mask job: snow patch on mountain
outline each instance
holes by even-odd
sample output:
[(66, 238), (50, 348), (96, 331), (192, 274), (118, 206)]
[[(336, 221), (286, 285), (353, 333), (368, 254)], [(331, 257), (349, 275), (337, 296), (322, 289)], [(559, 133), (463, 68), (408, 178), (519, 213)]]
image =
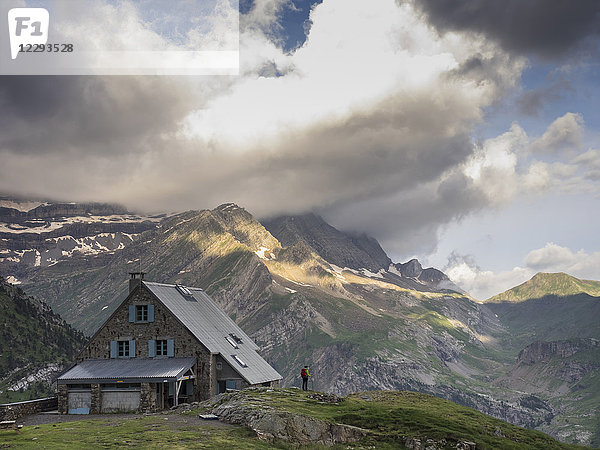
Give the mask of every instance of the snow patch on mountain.
[(7, 282), (13, 285), (18, 285), (22, 283), (22, 282), (15, 277), (11, 275), (12, 276), (7, 276), (6, 279)]
[(36, 267), (53, 265), (63, 259), (78, 255), (94, 255), (112, 252), (123, 249), (132, 242), (136, 238), (137, 234), (133, 234), (121, 232), (114, 233), (101, 233), (97, 235), (78, 238), (68, 235), (44, 239), (49, 244), (49, 248), (41, 250), (34, 248), (23, 250), (10, 250), (6, 249), (1, 252), (6, 257), (0, 258), (0, 262), (8, 262), (23, 263), (27, 265)]
[(393, 263), (389, 265), (388, 272), (396, 275), (400, 277), (402, 277), (402, 275), (400, 271), (398, 271), (398, 270), (394, 264), (395, 263)]
[[(254, 252), (258, 257), (264, 260), (272, 260), (276, 259), (276, 255), (271, 251), (273, 250), (266, 247), (262, 246), (258, 250)], [(269, 252), (267, 257), (266, 253)]]
[(31, 233), (40, 234), (58, 230), (67, 225), (78, 223), (96, 223), (100, 222), (105, 223), (140, 223), (145, 221), (158, 222), (160, 218), (129, 215), (130, 216), (117, 215), (99, 216), (92, 215), (88, 216), (60, 217), (49, 220), (41, 219), (29, 219), (22, 223), (17, 224), (15, 223), (0, 222), (0, 232), (17, 234), (22, 233)]

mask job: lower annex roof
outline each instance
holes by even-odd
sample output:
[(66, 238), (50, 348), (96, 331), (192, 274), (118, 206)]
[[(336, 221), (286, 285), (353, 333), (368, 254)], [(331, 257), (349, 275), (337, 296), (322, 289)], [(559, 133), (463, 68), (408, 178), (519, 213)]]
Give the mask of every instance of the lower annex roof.
[(159, 359), (155, 358), (109, 359), (95, 359), (85, 360), (73, 367), (57, 379), (59, 384), (65, 384), (120, 381), (127, 382), (151, 382), (176, 381), (186, 373), (196, 362), (196, 358), (192, 357), (184, 358), (165, 358)]

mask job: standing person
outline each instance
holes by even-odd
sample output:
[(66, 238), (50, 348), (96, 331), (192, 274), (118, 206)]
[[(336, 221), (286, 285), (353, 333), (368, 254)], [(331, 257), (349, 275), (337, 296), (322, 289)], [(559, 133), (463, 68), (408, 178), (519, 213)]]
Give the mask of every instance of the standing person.
[(302, 385), (302, 390), (306, 391), (307, 389), (308, 391), (308, 380), (311, 375), (310, 376), (309, 369), (309, 365), (305, 366), (301, 369)]

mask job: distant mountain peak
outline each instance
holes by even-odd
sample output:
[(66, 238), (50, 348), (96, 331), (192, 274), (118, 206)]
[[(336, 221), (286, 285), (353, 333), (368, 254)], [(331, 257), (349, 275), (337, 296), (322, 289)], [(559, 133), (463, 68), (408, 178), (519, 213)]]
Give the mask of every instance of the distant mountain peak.
[(561, 297), (580, 294), (587, 294), (591, 296), (600, 296), (600, 281), (582, 280), (562, 272), (556, 273), (546, 273), (540, 272), (533, 276), (530, 280), (491, 298), (487, 301), (494, 302), (518, 302), (536, 298), (541, 298), (547, 296), (557, 296)]
[(265, 227), (284, 247), (293, 246), (301, 240), (316, 253), (327, 261), (342, 268), (346, 267), (357, 270), (366, 269), (375, 273), (381, 270), (387, 270), (391, 263), (390, 259), (375, 239), (363, 234), (358, 236), (341, 231), (330, 225), (321, 217), (313, 213), (307, 213), (302, 215), (290, 216), (282, 216), (262, 221)]

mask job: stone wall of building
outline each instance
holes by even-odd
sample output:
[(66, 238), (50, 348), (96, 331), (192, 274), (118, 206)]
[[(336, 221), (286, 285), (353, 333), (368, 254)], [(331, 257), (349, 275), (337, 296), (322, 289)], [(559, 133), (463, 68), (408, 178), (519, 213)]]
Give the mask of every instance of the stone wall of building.
[(46, 398), (6, 404), (0, 404), (0, 421), (11, 420), (16, 420), (21, 417), (42, 412), (56, 410), (58, 406), (58, 401), (57, 397), (50, 397)]
[[(194, 401), (204, 400), (210, 397), (216, 385), (215, 379), (211, 377), (211, 355), (207, 348), (196, 339), (194, 335), (185, 328), (170, 311), (159, 302), (147, 288), (137, 289), (123, 302), (106, 323), (94, 336), (78, 357), (78, 362), (87, 359), (110, 359), (110, 342), (114, 340), (135, 340), (135, 357), (144, 358), (149, 357), (148, 340), (174, 339), (174, 357), (196, 357), (197, 363), (192, 369), (195, 376), (194, 383)], [(154, 322), (129, 322), (129, 305), (150, 305), (154, 305)]]
[(157, 411), (157, 402), (156, 387), (156, 383), (141, 383), (140, 398), (140, 410), (146, 412), (153, 412)]
[(65, 385), (59, 384), (57, 389), (58, 403), (58, 414), (68, 414), (68, 387)]
[(90, 414), (100, 414), (102, 405), (101, 388), (100, 384), (91, 384), (91, 399)]

